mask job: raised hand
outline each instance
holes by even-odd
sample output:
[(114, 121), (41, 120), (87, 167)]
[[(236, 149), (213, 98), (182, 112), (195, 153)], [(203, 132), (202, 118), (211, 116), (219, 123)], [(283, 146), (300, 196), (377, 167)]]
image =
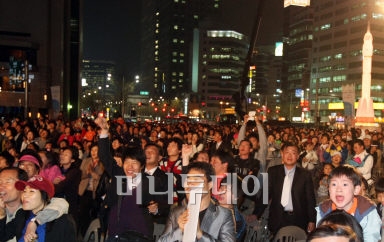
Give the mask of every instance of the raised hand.
[(182, 146), (182, 156), (187, 156), (189, 157), (192, 153), (193, 152), (192, 145), (184, 144)]
[(109, 126), (107, 120), (103, 117), (99, 117), (95, 120), (95, 124), (96, 124), (103, 130), (108, 130), (109, 128)]

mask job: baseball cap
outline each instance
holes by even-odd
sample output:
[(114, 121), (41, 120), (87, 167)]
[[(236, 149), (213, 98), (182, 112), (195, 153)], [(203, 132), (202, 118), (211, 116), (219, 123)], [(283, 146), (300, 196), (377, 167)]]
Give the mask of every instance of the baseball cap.
[(338, 155), (342, 157), (342, 156), (341, 152), (337, 151), (333, 151), (331, 154), (332, 157), (336, 155)]
[(55, 192), (54, 189), (54, 185), (50, 181), (39, 175), (36, 175), (32, 177), (27, 181), (24, 181), (20, 180), (15, 183), (15, 186), (17, 190), (22, 191), (24, 190), (26, 186), (28, 186), (32, 188), (37, 189), (41, 191), (45, 191), (48, 195), (50, 199), (51, 198), (53, 197)]
[(371, 139), (371, 135), (365, 135), (363, 139)]
[(28, 161), (34, 163), (36, 165), (40, 168), (41, 168), (41, 166), (37, 158), (32, 155), (24, 155), (19, 159), (19, 163), (23, 161)]

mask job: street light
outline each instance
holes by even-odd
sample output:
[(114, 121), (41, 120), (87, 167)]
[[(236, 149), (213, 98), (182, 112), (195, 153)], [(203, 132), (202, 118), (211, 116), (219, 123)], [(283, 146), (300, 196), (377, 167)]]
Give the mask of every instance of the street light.
[(223, 106), (223, 101), (220, 101), (220, 113), (223, 113), (222, 104)]

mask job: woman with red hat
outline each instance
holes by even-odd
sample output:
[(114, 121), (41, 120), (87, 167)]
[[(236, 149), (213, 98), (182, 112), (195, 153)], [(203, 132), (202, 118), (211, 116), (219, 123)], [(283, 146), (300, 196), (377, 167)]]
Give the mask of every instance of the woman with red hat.
[(36, 234), (25, 234), (28, 223), (37, 221), (34, 219), (37, 213), (44, 209), (44, 207), (48, 205), (55, 192), (53, 184), (48, 180), (39, 175), (35, 175), (27, 181), (18, 180), (15, 184), (16, 189), (22, 191), (21, 200), (22, 198), (22, 206), (23, 210), (30, 211), (30, 213), (22, 232), (22, 237), (17, 241), (22, 242), (43, 241), (70, 242), (76, 242), (76, 236), (74, 224), (66, 213), (57, 219), (45, 224), (37, 224)]

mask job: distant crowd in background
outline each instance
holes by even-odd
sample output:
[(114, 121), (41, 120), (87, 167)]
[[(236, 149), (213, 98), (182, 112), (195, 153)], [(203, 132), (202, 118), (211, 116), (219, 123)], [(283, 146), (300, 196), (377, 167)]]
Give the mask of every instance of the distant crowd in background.
[[(203, 181), (187, 180), (187, 184), (192, 186), (199, 182), (203, 182), (203, 194), (196, 237), (200, 239), (224, 241), (250, 241), (250, 230), (261, 241), (268, 241), (279, 236), (281, 229), (288, 226), (296, 226), (304, 231), (309, 242), (316, 238), (339, 235), (357, 241), (380, 241), (381, 219), (384, 202), (384, 167), (383, 161), (384, 131), (372, 131), (353, 128), (347, 130), (320, 128), (281, 127), (265, 125), (259, 120), (249, 120), (246, 114), (241, 124), (220, 125), (180, 122), (172, 124), (157, 122), (132, 123), (120, 118), (108, 120), (102, 117), (95, 120), (78, 118), (72, 121), (61, 119), (5, 119), (0, 124), (0, 241), (32, 241), (37, 238), (43, 238), (47, 241), (61, 241), (48, 239), (63, 236), (64, 241), (76, 241), (85, 237), (90, 224), (97, 218), (100, 223), (99, 234), (108, 241), (181, 241), (189, 217), (187, 205), (189, 199), (188, 186), (183, 184), (182, 175), (203, 174)], [(342, 210), (347, 224), (340, 226), (339, 221), (323, 222), (324, 218)], [(39, 192), (39, 199), (43, 202), (35, 207), (28, 207), (28, 202), (34, 189)], [(172, 173), (172, 205), (168, 201), (169, 181), (166, 173)], [(123, 183), (123, 192), (131, 192), (131, 196), (118, 195), (119, 182)], [(252, 196), (244, 192), (244, 183), (249, 191), (257, 190)], [(268, 186), (268, 199), (263, 198), (263, 190)], [(150, 192), (150, 184), (154, 181), (156, 193)], [(263, 173), (268, 173), (268, 180), (263, 179)], [(251, 174), (257, 179), (244, 179)], [(66, 237), (66, 233), (73, 233), (73, 238)], [(120, 181), (117, 176), (128, 177)], [(141, 195), (137, 191), (137, 187), (141, 188)], [(62, 224), (59, 229), (55, 224)]]

